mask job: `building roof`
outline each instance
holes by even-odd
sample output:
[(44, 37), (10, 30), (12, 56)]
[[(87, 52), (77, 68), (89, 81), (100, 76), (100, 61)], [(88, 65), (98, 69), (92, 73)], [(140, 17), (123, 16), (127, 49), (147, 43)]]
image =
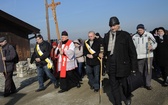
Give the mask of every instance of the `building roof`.
[(0, 11), (0, 24), (1, 22), (0, 27), (0, 31), (5, 32), (5, 31), (9, 31), (13, 32), (11, 31), (17, 32), (13, 30), (15, 30), (18, 29), (16, 30), (20, 29), (18, 30), (23, 32), (21, 33), (26, 33), (23, 35), (27, 34), (26, 35), (39, 33), (40, 31), (41, 30), (37, 28), (19, 19), (1, 10)]

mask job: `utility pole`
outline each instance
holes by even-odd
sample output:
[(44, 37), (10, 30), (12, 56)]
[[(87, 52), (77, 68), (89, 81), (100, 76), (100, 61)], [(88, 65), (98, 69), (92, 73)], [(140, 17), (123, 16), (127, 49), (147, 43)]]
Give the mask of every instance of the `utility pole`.
[(50, 7), (51, 7), (53, 16), (54, 18), (55, 23), (56, 27), (56, 31), (58, 40), (60, 40), (60, 35), (59, 31), (57, 18), (56, 13), (56, 7), (62, 3), (58, 2), (55, 3), (54, 0), (52, 0), (52, 3), (47, 6)]
[(50, 30), (49, 21), (48, 8), (48, 4), (47, 0), (44, 0), (45, 2), (46, 15), (46, 21), (47, 29), (48, 41), (50, 44)]

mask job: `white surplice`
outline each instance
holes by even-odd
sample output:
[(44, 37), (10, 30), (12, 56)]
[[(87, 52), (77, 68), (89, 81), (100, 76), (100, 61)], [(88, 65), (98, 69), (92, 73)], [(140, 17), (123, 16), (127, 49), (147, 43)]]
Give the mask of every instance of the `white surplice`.
[[(64, 47), (65, 45), (66, 44), (62, 44), (62, 50), (64, 48), (64, 52), (64, 53), (67, 57), (67, 60), (66, 71), (69, 71), (75, 69), (77, 66), (77, 62), (75, 58), (75, 50), (74, 52), (75, 47), (73, 42), (71, 42), (68, 48), (67, 46), (65, 49)], [(58, 71), (62, 70), (61, 69), (61, 67), (62, 59), (61, 54), (60, 54), (57, 55), (58, 48), (58, 46), (55, 51), (55, 54), (59, 57), (58, 58)]]

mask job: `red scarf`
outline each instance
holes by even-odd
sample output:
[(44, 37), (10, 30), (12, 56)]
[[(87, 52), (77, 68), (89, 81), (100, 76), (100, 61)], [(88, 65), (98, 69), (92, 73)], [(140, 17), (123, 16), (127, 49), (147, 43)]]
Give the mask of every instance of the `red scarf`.
[[(64, 54), (66, 53), (62, 54), (62, 58), (61, 67), (60, 76), (61, 78), (65, 78), (66, 76), (66, 72), (67, 60), (67, 56)], [(67, 42), (62, 50), (64, 51), (65, 48), (69, 49), (69, 45), (70, 45), (72, 41), (71, 40), (67, 40), (69, 41)]]

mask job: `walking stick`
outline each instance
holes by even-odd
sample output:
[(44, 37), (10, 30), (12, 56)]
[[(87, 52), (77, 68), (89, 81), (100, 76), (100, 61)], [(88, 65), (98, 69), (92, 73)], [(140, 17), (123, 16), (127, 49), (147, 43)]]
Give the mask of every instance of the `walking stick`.
[[(6, 65), (4, 60), (2, 60), (4, 68), (5, 74), (6, 76), (7, 74)], [(2, 51), (2, 47), (0, 47), (0, 51), (3, 59), (4, 56)]]
[[(148, 74), (150, 74), (150, 50), (149, 47), (147, 53), (148, 51)], [(150, 38), (148, 38), (148, 48), (150, 44)]]
[[(101, 104), (101, 100), (102, 90), (102, 71), (103, 67), (102, 62), (102, 58), (99, 58), (100, 62), (100, 84), (99, 97), (99, 104)], [(102, 45), (100, 47), (100, 53), (103, 53), (104, 51), (104, 49)]]
[(102, 58), (100, 58), (100, 85), (99, 98), (99, 104), (101, 104), (101, 100), (102, 90)]

